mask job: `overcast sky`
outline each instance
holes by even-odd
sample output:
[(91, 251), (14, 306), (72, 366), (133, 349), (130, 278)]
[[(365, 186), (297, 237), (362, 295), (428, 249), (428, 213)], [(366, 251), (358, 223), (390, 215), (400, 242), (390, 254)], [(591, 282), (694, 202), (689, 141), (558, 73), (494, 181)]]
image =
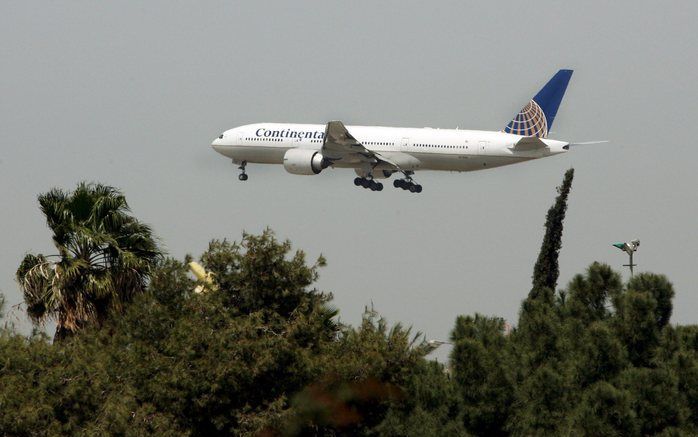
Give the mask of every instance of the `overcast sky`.
[[(446, 339), (457, 315), (479, 312), (516, 321), (520, 303), (530, 289), (530, 277), (542, 238), (545, 213), (566, 168), (576, 169), (564, 234), (560, 287), (596, 259), (619, 269), (628, 259), (610, 243), (640, 237), (639, 269), (667, 274), (676, 289), (673, 323), (696, 323), (698, 250), (696, 168), (698, 148), (689, 128), (698, 111), (698, 59), (698, 2), (535, 2), (372, 2), (168, 2), (4, 2), (0, 6), (0, 269), (0, 289), (11, 306), (22, 301), (13, 274), (25, 252), (55, 251), (35, 196), (53, 187), (72, 189), (80, 180), (97, 181), (122, 188), (137, 218), (151, 224), (171, 255), (200, 254), (211, 238), (239, 239), (242, 231), (257, 232), (268, 226), (314, 258), (322, 252), (330, 263), (322, 270), (319, 288), (333, 292), (343, 321), (358, 323), (364, 306), (372, 304), (392, 322), (401, 321), (435, 339)], [(317, 176), (292, 176), (280, 166), (249, 165), (250, 181), (239, 183), (235, 166), (210, 148), (211, 140), (228, 128), (260, 121), (318, 123), (338, 118), (349, 124), (500, 130), (559, 68), (575, 69), (550, 137), (573, 141), (609, 139), (611, 144), (580, 148), (562, 156), (473, 173), (418, 173), (424, 191), (419, 196), (389, 187), (378, 193), (354, 187), (352, 170), (329, 170)], [(448, 348), (435, 354), (445, 360)]]

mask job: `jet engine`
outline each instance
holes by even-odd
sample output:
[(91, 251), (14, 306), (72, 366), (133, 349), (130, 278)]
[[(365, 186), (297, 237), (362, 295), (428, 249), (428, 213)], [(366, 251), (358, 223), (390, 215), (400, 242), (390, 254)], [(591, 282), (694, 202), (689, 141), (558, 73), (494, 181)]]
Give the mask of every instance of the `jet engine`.
[(283, 161), (284, 168), (290, 173), (300, 175), (315, 175), (319, 173), (330, 165), (329, 161), (325, 159), (319, 151), (315, 150), (294, 148), (287, 151), (284, 156)]

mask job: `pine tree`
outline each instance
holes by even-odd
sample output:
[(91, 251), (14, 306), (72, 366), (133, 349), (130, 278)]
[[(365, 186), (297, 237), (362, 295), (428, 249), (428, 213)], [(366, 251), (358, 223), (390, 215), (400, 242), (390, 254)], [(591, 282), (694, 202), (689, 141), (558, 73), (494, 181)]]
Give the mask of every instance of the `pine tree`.
[(458, 316), (450, 338), (454, 345), (450, 357), (453, 380), (457, 387), (462, 399), (463, 418), (466, 429), (476, 435), (506, 435), (505, 428), (513, 398), (513, 387), (507, 373), (508, 362), (506, 353), (507, 339), (505, 335), (505, 321), (497, 317), (487, 317), (477, 314), (473, 316)]

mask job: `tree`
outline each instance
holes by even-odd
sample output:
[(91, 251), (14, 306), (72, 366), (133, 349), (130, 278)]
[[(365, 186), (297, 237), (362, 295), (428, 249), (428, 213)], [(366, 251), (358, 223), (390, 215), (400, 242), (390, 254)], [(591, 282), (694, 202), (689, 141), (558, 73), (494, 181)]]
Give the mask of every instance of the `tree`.
[[(478, 315), (458, 317), (451, 335), (453, 346), (448, 367), (425, 358), (429, 350), (423, 336), (398, 323), (391, 324), (368, 308), (357, 328), (339, 322), (330, 295), (314, 288), (324, 258), (308, 263), (305, 254), (267, 229), (260, 235), (243, 234), (241, 241), (213, 240), (200, 258), (212, 282), (205, 293), (194, 292), (199, 284), (188, 274), (189, 255), (183, 260), (155, 258), (140, 278), (148, 278), (128, 300), (120, 301), (120, 317), (108, 317), (108, 311), (93, 321), (79, 320), (80, 334), (65, 342), (51, 342), (40, 332), (28, 337), (16, 334), (12, 327), (0, 327), (0, 435), (43, 435), (332, 436), (365, 435), (406, 436), (527, 435), (698, 435), (698, 326), (669, 325), (674, 289), (666, 277), (644, 272), (623, 285), (619, 274), (603, 264), (592, 263), (584, 273), (573, 277), (565, 289), (556, 292), (557, 273), (548, 276), (546, 261), (556, 265), (562, 226), (560, 211), (566, 206), (560, 195), (548, 215), (548, 228), (535, 273), (534, 287), (522, 302), (518, 326), (506, 332), (503, 318)], [(88, 298), (93, 290), (80, 281), (66, 282), (63, 265), (39, 254), (26, 262), (44, 274), (24, 272), (32, 291), (86, 290)], [(58, 248), (81, 274), (99, 276), (100, 272), (83, 266), (75, 253)], [(89, 238), (106, 230), (82, 226)], [(566, 174), (568, 192), (572, 174)]]
[(508, 428), (514, 435), (559, 435), (564, 424), (564, 420), (571, 406), (571, 402), (574, 395), (572, 387), (566, 374), (551, 363), (546, 363), (536, 368), (521, 381), (517, 383), (515, 400), (509, 417)]
[(450, 338), (454, 345), (450, 356), (453, 379), (462, 399), (463, 418), (466, 429), (476, 435), (506, 435), (505, 428), (513, 398), (513, 386), (508, 377), (506, 349), (507, 339), (504, 335), (505, 323), (503, 319), (495, 317), (486, 317), (476, 313), (475, 317), (459, 315)]
[(631, 394), (632, 407), (638, 418), (641, 435), (655, 435), (670, 427), (679, 427), (683, 425), (688, 413), (687, 405), (682, 400), (678, 388), (678, 379), (674, 373), (665, 368), (646, 368), (636, 367), (626, 369), (619, 377), (618, 386)]
[(652, 297), (656, 304), (655, 317), (658, 329), (661, 329), (668, 324), (673, 309), (672, 300), (675, 294), (673, 286), (664, 275), (648, 273), (641, 273), (628, 280), (627, 289), (647, 293)]
[(575, 342), (569, 341), (575, 347), (568, 352), (567, 360), (573, 373), (573, 379), (581, 390), (598, 381), (611, 381), (623, 370), (629, 366), (627, 351), (617, 334), (608, 323), (596, 322), (587, 327), (574, 331), (567, 331), (568, 337), (574, 337)]
[(628, 351), (630, 361), (634, 366), (641, 367), (649, 366), (660, 340), (661, 330), (656, 321), (657, 303), (649, 293), (630, 290), (625, 292), (615, 301), (616, 315), (613, 320), (617, 335)]
[(384, 419), (375, 429), (380, 436), (464, 436), (468, 435), (463, 422), (463, 404), (459, 395), (459, 388), (442, 364), (435, 361), (419, 360), (407, 379), (404, 389), (404, 400), (393, 404), (386, 414)]
[[(428, 425), (433, 429), (461, 429), (447, 410), (453, 396), (435, 400), (432, 393), (421, 392), (425, 387), (415, 380), (420, 373), (433, 378), (435, 368), (425, 369), (424, 357), (430, 349), (420, 334), (412, 334), (410, 329), (398, 323), (391, 327), (372, 309), (364, 311), (361, 325), (357, 328), (343, 327), (337, 339), (330, 343), (326, 353), (317, 357), (321, 366), (316, 380), (292, 399), (290, 420), (279, 428), (289, 435), (369, 435), (378, 432), (382, 435), (416, 435), (416, 422), (408, 425), (409, 431), (398, 423), (399, 418), (404, 418), (407, 412), (416, 412), (425, 409), (436, 417), (445, 419), (447, 423)], [(427, 390), (440, 390), (430, 386)], [(443, 381), (435, 378), (434, 382)]]
[(567, 297), (566, 308), (572, 318), (576, 319), (584, 325), (607, 319), (610, 315), (608, 308), (609, 300), (618, 296), (622, 290), (622, 283), (620, 275), (612, 270), (608, 265), (595, 262), (588, 267), (585, 275), (575, 275), (568, 285), (566, 292)]
[(557, 187), (558, 195), (554, 204), (547, 213), (545, 227), (546, 230), (537, 261), (534, 267), (532, 294), (535, 294), (544, 289), (555, 290), (559, 273), (559, 269), (558, 258), (562, 243), (563, 223), (567, 208), (567, 201), (574, 175), (574, 169), (570, 168), (565, 174), (561, 186)]
[(574, 175), (574, 169), (570, 169), (565, 173), (561, 187), (557, 188), (558, 196), (546, 214), (545, 232), (539, 255), (534, 267), (532, 283), (532, 288), (521, 307), (518, 329), (513, 334), (517, 342), (523, 349), (517, 354), (523, 367), (525, 373), (552, 359), (556, 359), (559, 351), (558, 339), (560, 334), (560, 318), (559, 309), (556, 305), (555, 292), (559, 275), (558, 257), (562, 242), (563, 223), (567, 207), (567, 201)]
[(585, 390), (581, 401), (571, 416), (571, 428), (568, 434), (593, 437), (600, 436), (630, 436), (639, 435), (639, 425), (636, 411), (632, 405), (632, 395), (627, 391), (621, 390), (602, 380)]
[(149, 273), (161, 254), (149, 226), (141, 223), (131, 215), (124, 195), (114, 188), (99, 184), (80, 183), (72, 193), (54, 189), (38, 197), (40, 207), (53, 234), (53, 242), (59, 254), (51, 256), (27, 254), (18, 269), (16, 276), (22, 290), (29, 315), (37, 324), (49, 319), (57, 321), (55, 340), (60, 340), (88, 325), (103, 323), (111, 311), (122, 311), (125, 304), (145, 289)]
[(521, 306), (518, 325), (509, 338), (509, 352), (512, 359), (514, 387), (513, 406), (508, 418), (507, 429), (515, 434), (528, 435), (559, 433), (562, 419), (566, 416), (572, 399), (570, 373), (564, 363), (569, 341), (565, 336), (563, 308), (566, 295), (555, 295), (559, 274), (559, 254), (562, 244), (563, 224), (567, 208), (567, 201), (574, 175), (574, 169), (569, 169), (565, 174), (561, 185), (557, 189), (558, 195), (546, 215), (545, 232), (539, 255), (534, 267), (531, 290)]

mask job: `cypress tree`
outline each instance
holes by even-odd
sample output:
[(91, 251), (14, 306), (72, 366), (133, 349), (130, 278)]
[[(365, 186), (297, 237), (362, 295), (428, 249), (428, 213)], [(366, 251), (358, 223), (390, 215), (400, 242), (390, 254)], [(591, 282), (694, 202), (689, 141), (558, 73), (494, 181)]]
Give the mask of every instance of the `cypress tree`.
[(557, 188), (558, 194), (554, 204), (548, 211), (545, 226), (546, 230), (539, 255), (534, 268), (533, 281), (533, 287), (531, 292), (532, 298), (541, 290), (547, 288), (554, 291), (556, 287), (559, 274), (559, 269), (558, 260), (562, 237), (563, 229), (563, 223), (567, 207), (567, 199), (570, 191), (575, 169), (571, 168), (565, 174), (563, 180), (562, 185)]
[(570, 379), (562, 364), (564, 360), (564, 342), (560, 309), (561, 302), (556, 301), (555, 291), (559, 274), (558, 258), (562, 239), (563, 223), (567, 207), (567, 199), (570, 191), (574, 173), (574, 169), (569, 169), (564, 175), (562, 185), (557, 188), (558, 196), (546, 215), (546, 229), (541, 248), (534, 270), (531, 290), (527, 298), (522, 302), (518, 326), (511, 336), (510, 352), (517, 362), (513, 377), (515, 382), (513, 408), (507, 420), (509, 431), (518, 435), (541, 434), (554, 434), (558, 431), (570, 400)]
[(534, 268), (533, 279), (533, 286), (527, 298), (523, 301), (520, 314), (518, 328), (515, 335), (517, 347), (524, 348), (516, 352), (526, 369), (530, 370), (550, 360), (558, 358), (558, 338), (560, 326), (559, 310), (556, 306), (555, 291), (559, 274), (558, 258), (561, 245), (564, 218), (567, 207), (567, 200), (574, 174), (574, 169), (569, 169), (564, 175), (562, 185), (557, 188), (558, 195), (554, 203), (548, 211), (546, 218), (546, 230), (539, 255)]

